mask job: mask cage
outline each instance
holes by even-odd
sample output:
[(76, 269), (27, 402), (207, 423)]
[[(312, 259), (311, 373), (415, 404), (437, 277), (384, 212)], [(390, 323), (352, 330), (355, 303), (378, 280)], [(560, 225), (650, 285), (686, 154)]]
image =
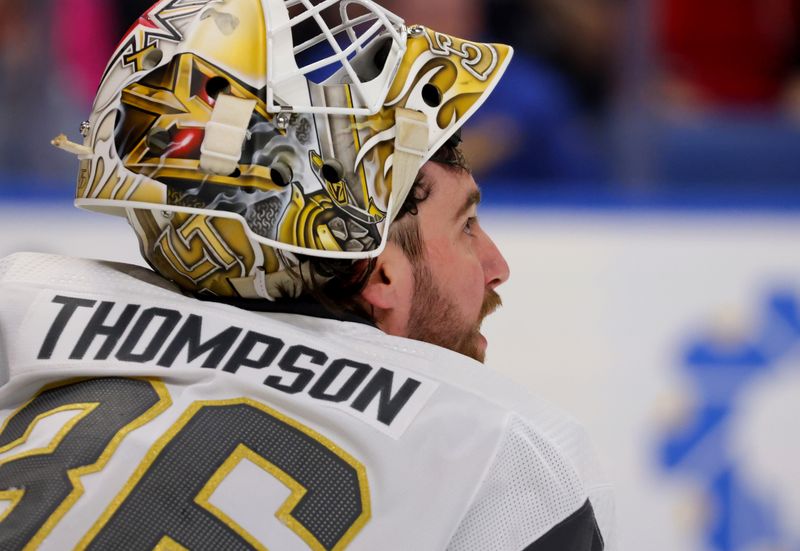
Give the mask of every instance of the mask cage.
[[(268, 64), (267, 108), (269, 112), (285, 111), (342, 115), (371, 115), (380, 111), (406, 48), (406, 34), (403, 20), (370, 0), (325, 0), (315, 5), (311, 0), (268, 0), (266, 4)], [(350, 85), (353, 106), (313, 106), (308, 88), (312, 84), (325, 85)], [(364, 63), (364, 56), (377, 56), (381, 62), (376, 71), (375, 63)], [(378, 47), (370, 47), (379, 41), (383, 44)]]

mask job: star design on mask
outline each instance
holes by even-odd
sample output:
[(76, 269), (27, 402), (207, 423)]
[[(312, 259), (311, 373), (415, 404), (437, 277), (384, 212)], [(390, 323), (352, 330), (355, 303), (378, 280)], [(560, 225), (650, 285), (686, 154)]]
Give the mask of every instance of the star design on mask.
[(236, 97), (257, 100), (253, 116), (262, 121), (270, 120), (263, 101), (259, 101), (258, 91), (252, 89), (202, 58), (189, 54), (182, 54), (168, 65), (153, 71), (137, 82), (131, 84), (123, 90), (121, 99), (125, 112), (127, 130), (119, 139), (118, 150), (128, 168), (161, 181), (183, 186), (194, 186), (203, 182), (229, 185), (234, 187), (272, 190), (269, 167), (253, 162), (252, 158), (244, 155), (240, 164), (247, 165), (245, 172), (236, 176), (211, 176), (200, 171), (201, 146), (205, 138), (205, 127), (211, 118), (216, 101), (210, 94), (208, 86), (213, 79), (223, 77), (228, 84), (230, 93)]
[(157, 48), (160, 41), (179, 43), (184, 37), (175, 22), (194, 15), (211, 3), (218, 0), (163, 0), (155, 4), (136, 21), (123, 38), (114, 56), (109, 63), (102, 80), (104, 80), (109, 70), (122, 60), (122, 66), (133, 66), (135, 71), (139, 71), (143, 69), (142, 63), (147, 54)]
[[(211, 69), (191, 56), (183, 56), (174, 70), (157, 71), (139, 82), (133, 84), (123, 90), (122, 103), (135, 109), (131, 116), (141, 118), (140, 132), (138, 138), (132, 141), (132, 146), (126, 161), (133, 166), (141, 166), (160, 162), (152, 159), (148, 160), (147, 133), (156, 128), (172, 133), (184, 129), (193, 129), (202, 134), (203, 125), (211, 118), (212, 106), (201, 85), (213, 74)], [(194, 162), (190, 168), (196, 168)]]

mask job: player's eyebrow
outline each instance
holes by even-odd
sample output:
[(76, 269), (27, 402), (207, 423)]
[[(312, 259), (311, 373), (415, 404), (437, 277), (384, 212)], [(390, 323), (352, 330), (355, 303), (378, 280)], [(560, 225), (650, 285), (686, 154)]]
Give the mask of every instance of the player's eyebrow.
[(464, 216), (473, 206), (480, 204), (482, 198), (481, 193), (479, 189), (475, 189), (475, 190), (471, 192), (460, 209), (457, 212), (454, 219), (457, 220)]

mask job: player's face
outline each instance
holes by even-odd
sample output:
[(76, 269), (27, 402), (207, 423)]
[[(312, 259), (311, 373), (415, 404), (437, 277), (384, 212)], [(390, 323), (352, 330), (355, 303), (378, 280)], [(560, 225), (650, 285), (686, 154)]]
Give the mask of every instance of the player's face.
[(500, 298), (494, 290), (509, 278), (509, 267), (494, 243), (481, 227), (476, 216), (480, 194), (473, 177), (466, 173), (449, 170), (435, 163), (428, 163), (424, 168), (426, 180), (432, 183), (430, 196), (420, 204), (418, 219), (426, 257), (414, 267), (415, 284), (408, 324), (408, 338), (434, 343), (481, 361), (485, 358), (487, 342), (480, 332), (482, 320), (500, 305)]

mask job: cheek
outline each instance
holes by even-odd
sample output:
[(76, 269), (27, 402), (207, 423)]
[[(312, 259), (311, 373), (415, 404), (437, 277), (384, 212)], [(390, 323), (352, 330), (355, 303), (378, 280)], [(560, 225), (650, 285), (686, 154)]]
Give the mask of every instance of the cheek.
[(429, 252), (429, 257), (432, 261), (431, 269), (442, 291), (447, 294), (454, 303), (460, 306), (466, 316), (470, 317), (479, 315), (485, 292), (485, 286), (483, 269), (478, 258), (470, 252), (449, 244), (449, 246), (440, 248), (434, 247)]

